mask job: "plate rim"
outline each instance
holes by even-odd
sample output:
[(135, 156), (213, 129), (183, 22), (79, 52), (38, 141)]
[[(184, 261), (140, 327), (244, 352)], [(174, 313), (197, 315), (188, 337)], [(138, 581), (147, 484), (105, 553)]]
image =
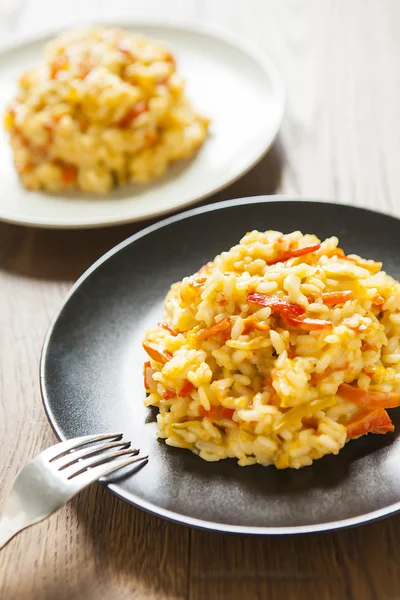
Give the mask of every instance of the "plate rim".
[[(179, 213), (148, 226), (125, 239), (109, 250), (92, 264), (75, 282), (64, 297), (46, 332), (40, 357), (39, 370), (39, 379), (42, 404), (48, 421), (57, 438), (63, 442), (67, 439), (61, 432), (53, 415), (50, 402), (46, 392), (46, 358), (54, 328), (65, 307), (69, 300), (80, 286), (94, 271), (112, 256), (143, 237), (172, 224), (200, 214), (222, 210), (237, 206), (245, 206), (249, 204), (268, 204), (282, 202), (308, 202), (352, 209), (388, 217), (398, 221), (400, 227), (400, 218), (388, 213), (345, 203), (336, 203), (329, 200), (319, 199), (306, 199), (290, 195), (257, 195), (222, 201), (214, 204), (209, 204)], [(103, 483), (111, 492), (124, 501), (142, 510), (159, 517), (178, 524), (193, 527), (197, 529), (227, 533), (254, 535), (292, 535), (318, 533), (350, 528), (369, 523), (400, 512), (400, 501), (383, 508), (359, 516), (314, 525), (284, 526), (273, 527), (263, 526), (232, 525), (199, 519), (164, 509), (133, 494), (121, 490), (118, 484), (108, 483)]]
[(286, 92), (284, 82), (279, 70), (270, 55), (246, 37), (216, 25), (198, 24), (193, 21), (184, 19), (165, 20), (156, 18), (152, 19), (117, 16), (113, 19), (101, 18), (90, 20), (75, 21), (63, 27), (44, 28), (37, 34), (21, 34), (16, 36), (10, 41), (0, 45), (0, 60), (7, 54), (30, 44), (41, 44), (69, 29), (99, 25), (106, 25), (127, 28), (155, 27), (198, 34), (221, 41), (245, 54), (256, 62), (261, 68), (265, 76), (270, 80), (277, 107), (276, 115), (270, 137), (268, 142), (263, 144), (262, 149), (234, 176), (196, 197), (163, 209), (157, 209), (143, 215), (120, 218), (116, 217), (83, 219), (75, 222), (55, 222), (51, 219), (37, 219), (30, 217), (15, 217), (7, 211), (4, 215), (0, 206), (0, 221), (8, 223), (44, 229), (60, 229), (65, 230), (109, 227), (156, 218), (184, 209), (213, 195), (233, 184), (251, 170), (269, 151), (276, 139), (282, 124), (286, 109)]

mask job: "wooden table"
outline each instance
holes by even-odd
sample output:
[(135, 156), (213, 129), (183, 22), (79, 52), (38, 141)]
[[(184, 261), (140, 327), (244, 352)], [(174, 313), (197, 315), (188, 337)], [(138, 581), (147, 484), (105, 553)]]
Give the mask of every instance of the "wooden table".
[[(0, 4), (0, 39), (96, 16), (125, 16), (178, 18), (219, 25), (252, 39), (275, 59), (286, 83), (288, 98), (287, 110), (280, 137), (265, 159), (251, 172), (210, 201), (252, 194), (277, 193), (325, 198), (400, 214), (400, 178), (397, 173), (400, 154), (400, 3), (396, 0), (285, 0), (153, 0), (119, 1), (71, 0), (67, 2), (3, 0)], [(280, 538), (235, 536), (192, 530), (160, 520), (122, 502), (101, 487), (95, 485), (49, 519), (16, 537), (0, 554), (0, 599), (30, 600), (103, 599), (211, 600), (252, 598), (325, 600), (336, 599), (382, 600), (400, 598), (400, 516), (356, 529), (327, 534)], [(29, 458), (56, 441), (42, 410), (38, 381), (38, 365), (42, 342), (51, 318), (72, 282), (102, 253), (143, 226), (134, 224), (113, 229), (89, 231), (45, 231), (2, 224), (0, 228), (0, 426), (1, 504), (15, 474)]]

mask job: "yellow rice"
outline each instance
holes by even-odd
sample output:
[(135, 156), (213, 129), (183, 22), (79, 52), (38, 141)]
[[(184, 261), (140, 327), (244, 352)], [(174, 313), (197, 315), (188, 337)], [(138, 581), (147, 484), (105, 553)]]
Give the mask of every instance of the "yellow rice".
[(115, 186), (126, 182), (143, 183), (158, 177), (163, 174), (171, 162), (192, 156), (207, 138), (208, 121), (197, 113), (185, 95), (183, 78), (177, 74), (175, 58), (164, 44), (117, 28), (100, 27), (69, 32), (56, 39), (46, 47), (45, 62), (21, 75), (17, 96), (8, 107), (5, 116), (5, 126), (9, 133), (16, 169), (25, 187), (31, 190), (43, 189), (53, 191), (75, 188), (86, 192), (105, 193)]
[[(338, 387), (345, 382), (362, 390), (388, 393), (400, 391), (400, 284), (381, 270), (381, 264), (353, 255), (346, 257), (335, 236), (320, 243), (317, 237), (296, 231), (287, 235), (274, 231), (252, 231), (227, 252), (223, 252), (192, 276), (173, 284), (165, 300), (166, 322), (146, 332), (143, 344), (151, 356), (145, 367), (146, 405), (158, 407), (158, 435), (170, 445), (191, 450), (207, 461), (216, 461), (229, 457), (236, 458), (241, 466), (257, 463), (282, 468), (300, 468), (327, 454), (337, 454), (347, 441), (347, 424), (356, 418), (360, 410), (358, 405), (338, 395)], [(248, 296), (255, 293), (288, 301), (303, 309), (304, 318), (332, 324), (327, 328), (307, 331), (290, 322), (280, 313), (249, 301)], [(322, 299), (332, 292), (346, 292), (351, 299), (332, 305)], [(318, 249), (298, 257), (286, 258), (284, 254), (307, 245)], [(229, 323), (229, 327), (213, 335), (207, 335), (207, 329), (219, 323)], [(258, 329), (250, 328), (256, 321)]]

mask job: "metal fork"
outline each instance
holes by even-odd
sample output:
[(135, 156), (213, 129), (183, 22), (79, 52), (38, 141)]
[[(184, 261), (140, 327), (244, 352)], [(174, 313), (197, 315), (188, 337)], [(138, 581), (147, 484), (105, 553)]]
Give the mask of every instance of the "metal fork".
[(95, 481), (133, 463), (148, 461), (148, 456), (137, 456), (139, 450), (129, 448), (131, 443), (122, 441), (122, 434), (114, 434), (106, 433), (75, 438), (55, 445), (45, 450), (27, 464), (16, 477), (7, 499), (0, 518), (0, 549), (13, 537), (22, 530), (44, 519), (66, 503), (79, 492)]

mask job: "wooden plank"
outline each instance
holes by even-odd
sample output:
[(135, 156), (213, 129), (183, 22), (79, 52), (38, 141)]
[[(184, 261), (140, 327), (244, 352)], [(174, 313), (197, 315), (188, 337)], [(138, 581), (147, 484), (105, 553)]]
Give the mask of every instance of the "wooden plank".
[(192, 531), (190, 600), (198, 600), (202, 598), (212, 598), (218, 600), (229, 597), (251, 600), (259, 598), (296, 600), (303, 597), (312, 600), (327, 600), (360, 598), (367, 600), (395, 597), (398, 586), (397, 553), (393, 554), (393, 541), (398, 539), (400, 531), (400, 517), (396, 517), (361, 528), (325, 534), (265, 538), (259, 537), (224, 535), (196, 531)]
[[(94, 486), (84, 492), (68, 506), (49, 519), (18, 536), (3, 550), (0, 565), (0, 597), (39, 599), (101, 597), (130, 598), (185, 598), (188, 584), (188, 550), (189, 530), (166, 522), (135, 509), (108, 493), (100, 486)], [(1, 225), (0, 276), (0, 313), (2, 353), (1, 361), (0, 428), (1, 439), (0, 460), (5, 465), (0, 492), (1, 504), (14, 476), (27, 460), (55, 441), (42, 409), (38, 381), (38, 366), (42, 342), (49, 322), (68, 286), (94, 259), (129, 233), (125, 227), (104, 232), (52, 232)]]
[[(63, 8), (48, 0), (9, 3), (11, 14), (0, 13), (2, 41), (9, 35), (63, 24), (95, 15), (179, 19), (185, 18), (230, 29), (253, 41), (273, 57), (285, 80), (288, 96), (287, 112), (279, 138), (265, 158), (245, 177), (206, 202), (247, 195), (278, 192), (328, 198), (400, 214), (400, 179), (397, 174), (400, 151), (400, 73), (398, 68), (400, 3), (390, 0), (288, 0), (282, 3), (277, 0), (170, 0), (167, 7), (161, 0), (115, 1), (111, 3), (71, 0)], [(278, 538), (223, 535), (186, 529), (131, 508), (98, 486), (89, 489), (47, 521), (19, 535), (0, 555), (0, 597), (36, 600), (110, 598), (217, 600), (224, 598), (238, 599), (377, 600), (396, 597), (400, 584), (398, 570), (400, 526), (399, 516), (363, 528), (324, 535)], [(68, 232), (36, 230), (2, 224), (0, 230), (0, 461), (3, 467), (0, 491), (1, 504), (15, 474), (30, 457), (55, 441), (42, 410), (38, 382), (38, 365), (42, 341), (51, 318), (69, 286), (101, 254), (145, 224), (131, 225), (108, 230)]]

